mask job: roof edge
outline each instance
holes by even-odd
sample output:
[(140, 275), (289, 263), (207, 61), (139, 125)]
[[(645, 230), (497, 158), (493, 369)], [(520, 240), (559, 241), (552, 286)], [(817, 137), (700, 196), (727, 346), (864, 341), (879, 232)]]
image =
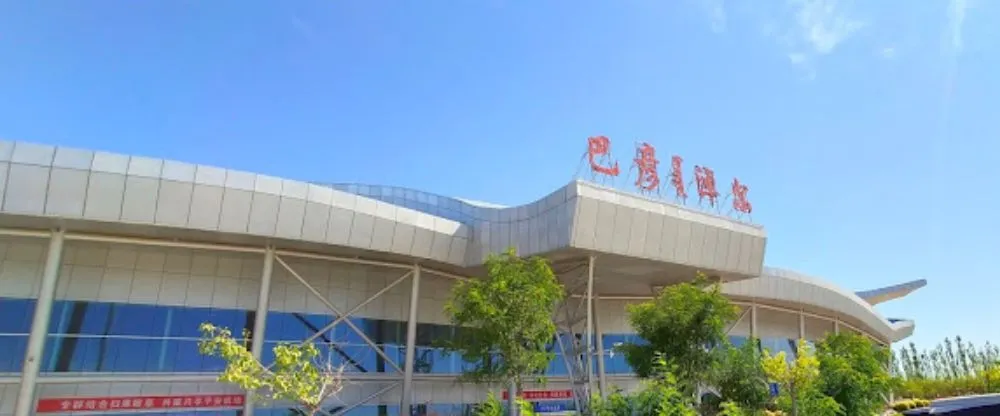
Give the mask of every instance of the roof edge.
[(882, 303), (904, 297), (921, 288), (927, 285), (926, 279), (919, 279), (903, 283), (885, 287), (863, 291), (856, 292), (856, 295), (873, 306)]

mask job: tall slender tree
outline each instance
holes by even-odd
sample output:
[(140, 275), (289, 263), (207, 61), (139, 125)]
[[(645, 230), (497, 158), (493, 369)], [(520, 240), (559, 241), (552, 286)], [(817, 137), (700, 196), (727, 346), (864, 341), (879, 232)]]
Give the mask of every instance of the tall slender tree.
[(485, 263), (487, 276), (461, 282), (454, 287), (444, 310), (452, 324), (458, 328), (453, 339), (440, 342), (448, 351), (460, 353), (463, 359), (472, 365), (463, 373), (462, 378), (469, 381), (484, 383), (513, 383), (519, 391), (525, 378), (546, 369), (553, 356), (546, 346), (555, 338), (556, 328), (551, 317), (557, 305), (564, 297), (564, 289), (558, 281), (547, 260), (539, 257), (520, 258), (515, 249), (511, 248), (502, 253), (489, 255)]
[(709, 348), (722, 345), (725, 339), (726, 326), (736, 319), (738, 310), (721, 292), (718, 284), (710, 283), (703, 274), (699, 273), (693, 282), (666, 286), (653, 300), (627, 306), (629, 322), (644, 343), (627, 343), (618, 347), (624, 354), (627, 361), (640, 377), (647, 378), (655, 374), (653, 366), (658, 356), (666, 360), (666, 365), (674, 371), (682, 387), (693, 390), (700, 383), (707, 381), (710, 371), (718, 356)]

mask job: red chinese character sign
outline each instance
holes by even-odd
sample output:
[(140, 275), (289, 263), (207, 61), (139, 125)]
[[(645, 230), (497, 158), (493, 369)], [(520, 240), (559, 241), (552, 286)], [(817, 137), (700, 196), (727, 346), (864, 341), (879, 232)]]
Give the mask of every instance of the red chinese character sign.
[(716, 183), (713, 169), (701, 166), (695, 166), (695, 179), (699, 200), (699, 206), (703, 203), (705, 199), (708, 199), (709, 206), (715, 207), (719, 194), (716, 188)]
[(651, 193), (655, 191), (658, 195), (660, 182), (657, 166), (658, 167), (659, 162), (655, 154), (655, 148), (651, 145), (647, 143), (639, 143), (636, 148), (635, 157), (633, 160), (633, 167), (637, 169), (637, 177), (635, 183), (636, 187), (640, 193)]
[(111, 412), (141, 410), (194, 409), (214, 409), (239, 408), (243, 406), (244, 396), (240, 394), (219, 394), (209, 395), (202, 394), (198, 395), (156, 396), (98, 397), (46, 398), (39, 399), (35, 412), (40, 414), (49, 413), (84, 412), (104, 411)]
[(671, 184), (675, 190), (675, 197), (682, 205), (686, 203), (687, 196), (686, 187), (683, 178), (683, 168), (682, 170), (683, 159), (677, 155), (671, 157)]
[(752, 205), (747, 198), (747, 194), (749, 190), (748, 186), (743, 184), (736, 178), (734, 178), (732, 184), (733, 210), (735, 211), (740, 215), (745, 214), (749, 216), (752, 212)]
[[(656, 149), (651, 143), (642, 142), (637, 144), (630, 171), (635, 168), (637, 175), (632, 185), (638, 193), (647, 195), (653, 193), (660, 195), (661, 179), (659, 175), (659, 161), (656, 156)], [(612, 179), (620, 174), (618, 162), (612, 158), (611, 140), (606, 136), (592, 136), (587, 139), (587, 151), (585, 155), (588, 160), (592, 179), (598, 176)], [(693, 169), (695, 185), (698, 197), (698, 207), (708, 208), (720, 213), (725, 201), (719, 201), (720, 193), (718, 189), (714, 170), (697, 164)], [(663, 180), (669, 179), (669, 184), (673, 188), (675, 201), (681, 205), (686, 205), (690, 183), (685, 183), (683, 160), (682, 156), (672, 155), (669, 174)], [(749, 217), (752, 211), (752, 206), (747, 197), (750, 188), (734, 177), (730, 193), (726, 198), (733, 197), (731, 215), (735, 214), (737, 218)]]
[(609, 138), (605, 136), (593, 136), (588, 139), (588, 146), (586, 155), (590, 165), (592, 175), (601, 175), (609, 177), (615, 177), (619, 175), (619, 167), (617, 161), (611, 161), (611, 143)]

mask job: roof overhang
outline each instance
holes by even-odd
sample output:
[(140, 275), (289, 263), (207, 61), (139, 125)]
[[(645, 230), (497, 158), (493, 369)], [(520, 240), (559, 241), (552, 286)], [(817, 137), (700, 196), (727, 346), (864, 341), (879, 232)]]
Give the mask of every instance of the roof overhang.
[(804, 310), (818, 310), (833, 314), (839, 319), (857, 326), (870, 334), (886, 342), (897, 342), (912, 335), (914, 328), (914, 322), (909, 320), (898, 320), (890, 321), (884, 317), (867, 302), (856, 294), (836, 286), (829, 282), (787, 270), (772, 268), (765, 268), (764, 272), (757, 278), (723, 284), (723, 293), (738, 298), (748, 299), (766, 304), (772, 303), (783, 307)]
[(917, 280), (881, 288), (856, 292), (856, 295), (872, 305), (875, 305), (889, 301), (904, 297), (917, 290), (926, 286), (927, 282), (924, 278)]

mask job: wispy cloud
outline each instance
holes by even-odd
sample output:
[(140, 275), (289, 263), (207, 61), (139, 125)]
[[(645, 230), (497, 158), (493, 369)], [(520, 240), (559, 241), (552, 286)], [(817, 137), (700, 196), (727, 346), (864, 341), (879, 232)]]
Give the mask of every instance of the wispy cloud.
[(882, 58), (890, 60), (895, 58), (897, 56), (897, 52), (896, 48), (892, 46), (882, 48), (879, 52), (879, 54)]
[(713, 32), (718, 33), (726, 32), (727, 22), (727, 15), (724, 0), (707, 0), (706, 6), (707, 6)]
[(963, 48), (963, 27), (965, 23), (967, 12), (971, 7), (970, 0), (949, 0), (948, 13), (947, 34), (949, 42), (949, 46), (955, 55), (960, 54)]
[(788, 0), (788, 4), (794, 16), (793, 23), (784, 36), (784, 43), (797, 58), (789, 58), (794, 64), (805, 64), (817, 57), (830, 54), (866, 26), (865, 22), (851, 15), (847, 4), (837, 0)]

